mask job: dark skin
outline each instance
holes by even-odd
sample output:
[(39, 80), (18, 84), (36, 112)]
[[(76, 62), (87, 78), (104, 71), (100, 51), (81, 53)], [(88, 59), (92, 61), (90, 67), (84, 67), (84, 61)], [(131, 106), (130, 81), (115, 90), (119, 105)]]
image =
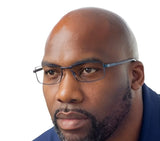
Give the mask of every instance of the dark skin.
[[(108, 118), (105, 130), (107, 130), (109, 125), (113, 126), (114, 131), (107, 131), (111, 134), (103, 138), (104, 141), (137, 141), (138, 139), (141, 125), (143, 109), (142, 94), (142, 86), (144, 82), (144, 72), (142, 63), (138, 61), (129, 63), (106, 69), (105, 79), (89, 83), (79, 82), (73, 76), (70, 70), (64, 70), (62, 81), (58, 84), (52, 85), (43, 85), (44, 94), (46, 101), (52, 120), (56, 121), (59, 131), (67, 141), (77, 141), (84, 140), (84, 138), (90, 134), (92, 127), (91, 120), (81, 113), (75, 110), (80, 109), (93, 115), (98, 122), (101, 122)], [(108, 11), (95, 8), (86, 8), (84, 9), (79, 9), (71, 12), (62, 18), (52, 31), (47, 41), (43, 61), (66, 67), (83, 60), (94, 58), (98, 59), (105, 63), (109, 63), (116, 62), (130, 58), (138, 58), (137, 51), (136, 42), (132, 33), (128, 28), (120, 17)], [(59, 109), (65, 110), (58, 113), (64, 117), (56, 119), (55, 111)], [(127, 96), (126, 100), (123, 99)]]

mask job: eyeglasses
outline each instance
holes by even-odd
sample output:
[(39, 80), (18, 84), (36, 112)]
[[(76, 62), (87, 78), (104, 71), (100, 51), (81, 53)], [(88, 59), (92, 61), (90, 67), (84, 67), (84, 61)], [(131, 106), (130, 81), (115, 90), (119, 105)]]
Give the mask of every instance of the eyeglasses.
[(114, 63), (106, 64), (98, 60), (90, 60), (79, 62), (71, 66), (67, 67), (62, 67), (55, 64), (51, 64), (49, 63), (43, 62), (41, 67), (36, 67), (34, 71), (33, 71), (36, 75), (36, 77), (39, 83), (46, 85), (53, 85), (61, 82), (63, 75), (63, 70), (68, 69), (71, 71), (75, 79), (81, 82), (92, 82), (100, 80), (104, 78), (105, 76), (105, 69), (111, 67), (112, 67), (126, 63), (130, 62), (134, 62), (137, 60), (135, 59), (127, 59), (129, 60), (125, 60), (118, 62)]

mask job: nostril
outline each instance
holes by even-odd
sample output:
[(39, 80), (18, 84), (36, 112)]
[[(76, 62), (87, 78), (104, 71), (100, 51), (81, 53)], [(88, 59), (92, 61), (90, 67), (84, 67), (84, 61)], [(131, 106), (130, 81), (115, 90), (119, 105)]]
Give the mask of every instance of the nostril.
[[(78, 101), (75, 99), (71, 99), (71, 100), (66, 103), (76, 103)], [(66, 102), (60, 99), (57, 100), (61, 103), (65, 103)]]
[(71, 98), (70, 103), (76, 103), (78, 101), (76, 99), (72, 99)]
[(62, 103), (64, 102), (60, 99), (56, 100)]

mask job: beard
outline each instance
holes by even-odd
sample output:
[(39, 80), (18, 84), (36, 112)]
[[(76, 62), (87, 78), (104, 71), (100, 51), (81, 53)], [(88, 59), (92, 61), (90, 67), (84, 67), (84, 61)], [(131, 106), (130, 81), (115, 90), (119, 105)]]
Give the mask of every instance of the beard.
[[(101, 121), (98, 121), (95, 116), (88, 112), (84, 110), (80, 109), (60, 109), (56, 110), (55, 115), (54, 113), (53, 123), (55, 127), (55, 129), (61, 141), (105, 141), (110, 138), (119, 126), (130, 110), (131, 104), (132, 95), (131, 94), (131, 89), (128, 84), (127, 88), (126, 88), (119, 106), (118, 106), (119, 108), (112, 112)], [(87, 116), (91, 123), (91, 127), (88, 132), (86, 136), (82, 138), (78, 137), (68, 137), (63, 134), (59, 128), (57, 122), (56, 114), (61, 111), (66, 112), (72, 111), (77, 112), (78, 112)]]

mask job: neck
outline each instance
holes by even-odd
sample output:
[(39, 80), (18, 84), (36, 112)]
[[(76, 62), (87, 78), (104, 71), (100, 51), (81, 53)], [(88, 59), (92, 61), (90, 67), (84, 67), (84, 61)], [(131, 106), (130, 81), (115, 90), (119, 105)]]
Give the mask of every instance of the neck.
[(139, 135), (140, 133), (142, 120), (143, 112), (143, 104), (141, 91), (140, 89), (139, 92), (136, 92), (135, 95), (133, 91), (133, 95), (131, 108), (128, 114), (124, 120), (123, 120), (121, 124), (112, 136), (107, 140), (105, 141), (137, 141), (139, 139)]

